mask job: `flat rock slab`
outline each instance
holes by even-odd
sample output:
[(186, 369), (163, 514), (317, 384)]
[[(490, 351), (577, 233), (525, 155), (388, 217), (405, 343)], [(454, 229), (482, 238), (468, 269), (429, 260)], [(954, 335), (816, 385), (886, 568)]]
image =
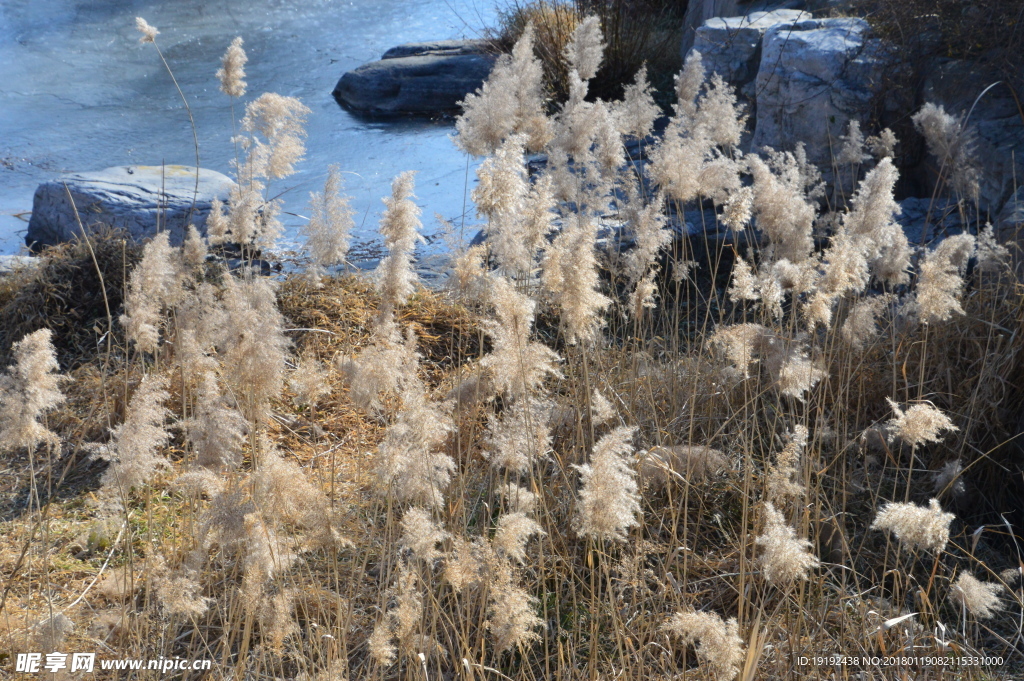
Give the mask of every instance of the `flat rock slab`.
[(492, 69), (496, 56), (487, 51), (487, 41), (469, 40), (465, 41), (437, 41), (402, 45), (389, 49), (379, 61), (367, 63), (343, 75), (333, 91), (334, 98), (344, 107), (363, 113), (378, 115), (396, 115), (405, 114), (426, 115), (458, 111), (459, 102), (482, 85)]
[(88, 231), (94, 232), (106, 226), (124, 230), (137, 242), (152, 236), (159, 231), (168, 231), (172, 245), (180, 245), (183, 241), (189, 224), (195, 224), (201, 234), (205, 234), (205, 223), (215, 197), (225, 202), (234, 184), (230, 178), (216, 171), (200, 169), (197, 195), (195, 167), (173, 165), (168, 166), (120, 166), (99, 171), (63, 175), (38, 187), (34, 195), (33, 210), (26, 237), (26, 244), (32, 249), (69, 241), (81, 235), (78, 218)]
[(42, 263), (42, 259), (37, 257), (21, 255), (0, 255), (0, 276), (4, 276), (31, 269), (34, 269)]

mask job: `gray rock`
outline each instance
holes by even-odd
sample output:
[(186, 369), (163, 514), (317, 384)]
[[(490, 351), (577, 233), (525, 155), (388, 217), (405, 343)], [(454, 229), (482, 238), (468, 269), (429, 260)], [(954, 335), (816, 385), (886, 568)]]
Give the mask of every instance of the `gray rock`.
[(876, 94), (887, 60), (881, 41), (871, 37), (868, 23), (858, 18), (835, 18), (774, 25), (764, 35), (760, 64), (756, 80), (756, 123), (752, 144), (755, 149), (769, 147), (791, 151), (799, 141), (805, 144), (809, 160), (825, 170), (831, 166), (832, 151), (839, 137), (845, 134), (850, 119), (866, 123), (871, 103)]
[(758, 72), (761, 53), (762, 39), (767, 29), (778, 24), (793, 23), (811, 19), (811, 14), (797, 10), (780, 9), (767, 12), (755, 12), (746, 16), (732, 17), (714, 17), (707, 20), (696, 32), (693, 49), (701, 53), (707, 74), (717, 73), (727, 82), (736, 86), (742, 93), (752, 100), (754, 92), (752, 87), (743, 88), (752, 84)]
[[(196, 184), (195, 167), (173, 165), (169, 166), (126, 166), (109, 168), (102, 171), (68, 174), (39, 186), (34, 194), (33, 210), (26, 237), (26, 243), (31, 249), (69, 241), (81, 235), (75, 208), (86, 230), (94, 232), (102, 225), (123, 229), (137, 241), (152, 236), (159, 230), (168, 232), (172, 244), (179, 245), (183, 242), (188, 224), (195, 224), (201, 233), (205, 233), (205, 222), (214, 198), (226, 200), (234, 183), (230, 178), (216, 171), (200, 168), (198, 192), (193, 203)], [(69, 191), (74, 204), (69, 201)]]
[[(981, 172), (979, 203), (979, 209), (995, 214), (1013, 194), (1016, 187), (1024, 182), (1024, 120), (1012, 94), (1005, 84), (998, 84), (978, 99), (989, 85), (1001, 80), (999, 73), (989, 65), (967, 60), (939, 59), (925, 67), (921, 101), (943, 105), (946, 111), (956, 116), (962, 116), (973, 109), (967, 123), (974, 133), (973, 151)], [(930, 157), (925, 160), (919, 176), (926, 181), (926, 186), (934, 186), (936, 161)]]
[(389, 49), (381, 60), (365, 64), (343, 75), (333, 91), (334, 97), (341, 105), (359, 112), (374, 114), (430, 114), (457, 111), (459, 102), (480, 87), (489, 74), (496, 57), (486, 51), (487, 41), (439, 41), (404, 45)]
[(940, 240), (944, 237), (964, 232), (964, 225), (956, 200), (941, 198), (934, 199), (910, 197), (898, 202), (901, 208), (901, 213), (896, 219), (912, 245), (927, 245)]
[(690, 0), (684, 19), (681, 47), (681, 55), (685, 56), (694, 45), (697, 38), (697, 31), (710, 19), (718, 17), (734, 17), (759, 12), (767, 12), (780, 9), (790, 9), (801, 10), (805, 8), (806, 2), (802, 0), (759, 0), (752, 2), (748, 0)]
[(1022, 232), (1024, 232), (1024, 187), (1020, 187), (1016, 192), (1005, 204), (996, 219), (995, 230), (997, 238), (1002, 242), (1009, 242), (1018, 243)]
[(42, 259), (33, 256), (17, 255), (0, 255), (0, 277), (21, 271), (35, 268), (42, 263)]

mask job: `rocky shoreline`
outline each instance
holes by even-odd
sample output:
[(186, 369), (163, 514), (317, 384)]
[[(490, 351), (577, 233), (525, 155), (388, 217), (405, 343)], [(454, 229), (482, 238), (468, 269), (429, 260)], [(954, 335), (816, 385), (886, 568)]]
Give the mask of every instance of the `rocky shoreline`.
[[(826, 180), (834, 180), (834, 151), (853, 120), (864, 129), (899, 114), (896, 100), (884, 91), (886, 72), (895, 68), (893, 53), (862, 17), (816, 17), (808, 11), (823, 3), (789, 2), (755, 2), (756, 11), (730, 16), (710, 15), (684, 39), (684, 49), (700, 51), (707, 69), (735, 87), (750, 116), (744, 151), (791, 150), (803, 143), (808, 160), (822, 168)], [(201, 169), (197, 193), (194, 169), (180, 166), (131, 166), (63, 176), (38, 188), (26, 242), (34, 248), (64, 241), (79, 233), (78, 218), (87, 226), (101, 223), (123, 228), (135, 239), (143, 239), (161, 229), (170, 230), (173, 243), (180, 243), (190, 221), (202, 229), (213, 198), (225, 199), (232, 180), (216, 172)], [(459, 102), (482, 84), (497, 58), (487, 40), (415, 42), (391, 48), (381, 58), (342, 75), (332, 93), (340, 104), (354, 112), (374, 116), (455, 114)], [(991, 88), (980, 101), (973, 101), (988, 82), (985, 64), (941, 58), (927, 67), (916, 100), (933, 102), (956, 114), (970, 110), (975, 154), (986, 161), (980, 177), (977, 206), (983, 222), (991, 222), (1002, 240), (1015, 239), (1024, 217), (1024, 189), (1017, 190), (1017, 177), (1024, 177), (1024, 141), (1024, 117), (1006, 88)], [(901, 176), (905, 177), (903, 226), (914, 243), (964, 228), (961, 224), (941, 224), (936, 218), (951, 212), (930, 203), (938, 172), (923, 153), (902, 154)], [(734, 2), (695, 0), (695, 16), (718, 10), (738, 13), (743, 9)], [(689, 216), (677, 220), (679, 233), (690, 233)], [(71, 191), (79, 217), (66, 199)]]

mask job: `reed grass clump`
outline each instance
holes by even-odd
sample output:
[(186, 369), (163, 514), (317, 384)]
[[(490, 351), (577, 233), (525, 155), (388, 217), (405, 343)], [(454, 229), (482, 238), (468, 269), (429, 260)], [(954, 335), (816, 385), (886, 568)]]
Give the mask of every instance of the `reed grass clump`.
[[(555, 106), (540, 85), (540, 25), (525, 34), (483, 87), (466, 101), (455, 143), (483, 160), (474, 197), (487, 239), (453, 255), (451, 288), (430, 290), (419, 282), (416, 255), (421, 226), (411, 173), (397, 176), (379, 229), (388, 251), (372, 278), (339, 272), (352, 222), (333, 169), (306, 228), (306, 271), (271, 277), (245, 265), (230, 273), (209, 256), (209, 246), (240, 241), (244, 261), (273, 246), (276, 208), (268, 186), (285, 178), (302, 156), (302, 102), (262, 94), (244, 106), (236, 193), (177, 249), (161, 234), (139, 249), (108, 237), (55, 249), (37, 272), (4, 282), (3, 339), (15, 334), (0, 386), (0, 435), (6, 474), (0, 482), (1, 640), (5, 650), (113, 651), (124, 657), (210, 659), (216, 676), (311, 679), (482, 679), (832, 678), (838, 670), (820, 660), (839, 655), (868, 660), (843, 674), (875, 678), (986, 679), (1019, 677), (1021, 640), (1019, 446), (1024, 292), (990, 231), (949, 236), (936, 245), (910, 244), (897, 224), (891, 134), (849, 129), (837, 162), (858, 169), (859, 184), (839, 212), (824, 215), (822, 178), (799, 148), (747, 155), (738, 145), (744, 115), (731, 90), (693, 54), (677, 76), (672, 120), (640, 164), (624, 159), (623, 139), (648, 134), (653, 110), (645, 73), (633, 74), (623, 100), (609, 101), (596, 85), (615, 39), (602, 19), (582, 15), (557, 51), (568, 95)], [(16, 301), (37, 301), (86, 276), (89, 265), (102, 285), (84, 292), (82, 311), (95, 338), (68, 326), (68, 308), (41, 306), (31, 321), (14, 315)], [(685, 207), (699, 205), (742, 239), (682, 238), (674, 228)], [(234, 42), (217, 77), (230, 100), (246, 98), (241, 41)], [(524, 154), (545, 152), (548, 166), (530, 177)], [(84, 337), (88, 352), (66, 352)]]

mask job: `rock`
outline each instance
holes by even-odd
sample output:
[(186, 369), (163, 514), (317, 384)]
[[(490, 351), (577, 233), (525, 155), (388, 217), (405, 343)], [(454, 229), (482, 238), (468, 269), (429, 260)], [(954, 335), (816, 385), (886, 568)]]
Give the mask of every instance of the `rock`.
[(701, 53), (707, 74), (717, 73), (727, 82), (735, 86), (748, 100), (753, 100), (754, 92), (752, 84), (758, 72), (761, 53), (762, 39), (767, 29), (778, 24), (795, 23), (811, 19), (811, 14), (797, 10), (780, 9), (767, 12), (755, 12), (745, 16), (731, 17), (714, 17), (707, 20), (696, 32), (692, 48)]
[(465, 41), (440, 41), (402, 45), (388, 50), (379, 61), (367, 63), (343, 75), (333, 91), (334, 98), (342, 105), (355, 111), (372, 114), (431, 114), (457, 111), (459, 102), (480, 87), (489, 74), (497, 56), (487, 52), (487, 41), (469, 40)]
[(36, 257), (21, 255), (0, 255), (0, 276), (8, 275), (34, 268), (41, 264), (42, 260)]
[(766, 147), (792, 151), (799, 141), (805, 143), (808, 159), (823, 169), (831, 168), (832, 151), (838, 140), (846, 131), (850, 119), (858, 119), (865, 130), (871, 103), (876, 94), (887, 60), (881, 41), (871, 37), (867, 22), (858, 18), (833, 18), (776, 25), (768, 28), (764, 36), (760, 63), (756, 80), (756, 123), (752, 144), (755, 150)]
[(768, 12), (780, 9), (789, 9), (800, 10), (805, 9), (806, 2), (802, 0), (761, 0), (753, 2), (746, 0), (690, 0), (684, 17), (681, 53), (684, 57), (695, 44), (697, 31), (711, 18), (732, 17), (751, 14), (757, 12)]
[(1017, 243), (1019, 242), (1021, 233), (1024, 229), (1024, 187), (1020, 187), (1016, 192), (1005, 204), (996, 219), (994, 228), (999, 241)]
[[(34, 195), (33, 210), (26, 236), (26, 244), (32, 249), (72, 240), (81, 234), (75, 208), (83, 226), (90, 231), (95, 231), (102, 225), (123, 229), (136, 241), (155, 235), (158, 230), (168, 231), (172, 245), (180, 245), (183, 241), (188, 224), (195, 224), (201, 233), (205, 233), (205, 222), (214, 198), (226, 199), (234, 183), (230, 178), (216, 171), (200, 168), (198, 192), (195, 196), (195, 167), (172, 165), (168, 166), (121, 166), (94, 172), (68, 174), (39, 186)], [(68, 191), (74, 202), (74, 208), (68, 198)]]
[[(940, 197), (936, 199), (911, 197), (898, 201), (901, 208), (901, 214), (895, 217), (912, 245), (928, 245), (948, 236), (964, 232), (964, 227), (957, 201)], [(972, 231), (975, 226), (971, 222)]]
[[(973, 153), (981, 173), (979, 188), (979, 208), (994, 215), (1013, 194), (1017, 186), (1024, 183), (1024, 119), (1011, 91), (1004, 83), (997, 85), (981, 96), (988, 86), (1001, 80), (999, 73), (989, 65), (976, 61), (945, 59), (936, 59), (924, 68), (922, 89), (920, 101), (940, 104), (953, 116), (964, 116), (969, 110), (968, 128), (974, 131)], [(933, 157), (926, 157), (918, 173), (929, 188), (934, 186), (936, 162)]]

